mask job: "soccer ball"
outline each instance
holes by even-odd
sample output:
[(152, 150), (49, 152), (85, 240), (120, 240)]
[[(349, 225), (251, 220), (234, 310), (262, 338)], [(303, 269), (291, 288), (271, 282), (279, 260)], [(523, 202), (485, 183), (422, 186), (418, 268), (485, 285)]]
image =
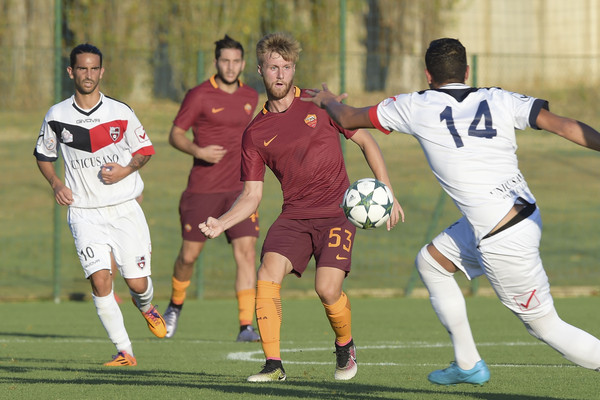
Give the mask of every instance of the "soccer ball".
[(383, 183), (373, 178), (363, 178), (351, 184), (344, 194), (343, 201), (341, 206), (348, 220), (357, 227), (363, 229), (371, 229), (376, 228), (386, 223), (390, 216), (393, 205), (393, 196), (389, 188)]

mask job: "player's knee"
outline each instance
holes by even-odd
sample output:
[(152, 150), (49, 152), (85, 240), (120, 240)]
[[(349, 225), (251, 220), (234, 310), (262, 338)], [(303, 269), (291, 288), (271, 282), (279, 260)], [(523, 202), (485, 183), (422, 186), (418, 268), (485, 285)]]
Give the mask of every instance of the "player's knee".
[(341, 290), (330, 285), (315, 285), (315, 290), (320, 299), (322, 303), (327, 304), (334, 304), (339, 299), (342, 294)]
[(178, 256), (177, 262), (178, 260), (178, 264), (176, 267), (183, 268), (193, 268), (194, 265), (198, 257), (198, 255), (194, 253), (181, 251)]
[(432, 267), (428, 261), (426, 259), (423, 253), (427, 251), (426, 248), (428, 246), (423, 246), (419, 252), (418, 252), (416, 257), (415, 260), (415, 265), (419, 273), (421, 273), (431, 268)]
[(109, 269), (104, 269), (95, 272), (88, 278), (90, 282), (94, 295), (102, 297), (106, 296), (112, 292), (113, 282), (113, 278)]
[(415, 260), (415, 265), (422, 278), (425, 275), (437, 275), (452, 276), (452, 273), (448, 271), (435, 260), (428, 250), (428, 245), (424, 245), (418, 253)]
[(254, 249), (250, 249), (243, 251), (234, 251), (234, 257), (239, 268), (244, 268), (255, 269), (256, 253)]
[(148, 276), (144, 277), (129, 279), (126, 278), (125, 281), (129, 288), (131, 293), (141, 294), (147, 292), (149, 288), (153, 288), (151, 278)]

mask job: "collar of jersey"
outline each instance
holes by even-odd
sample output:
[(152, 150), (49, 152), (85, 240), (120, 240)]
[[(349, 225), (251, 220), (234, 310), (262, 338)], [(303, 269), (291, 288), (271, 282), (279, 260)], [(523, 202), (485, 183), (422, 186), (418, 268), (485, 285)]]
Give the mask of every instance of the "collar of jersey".
[(449, 83), (447, 84), (442, 86), (436, 89), (464, 89), (469, 88), (471, 87), (463, 83)]
[(90, 115), (95, 111), (102, 105), (104, 98), (104, 96), (102, 92), (100, 92), (100, 98), (98, 102), (91, 109), (87, 110), (82, 109), (77, 103), (75, 99), (75, 95), (72, 96), (72, 105), (78, 112), (88, 116)]
[[(299, 87), (295, 86), (294, 85), (294, 89), (295, 91), (294, 96), (295, 98), (299, 98), (301, 94), (301, 90)], [(264, 103), (262, 110), (262, 114), (266, 114), (270, 112), (268, 111), (267, 107), (268, 101)]]

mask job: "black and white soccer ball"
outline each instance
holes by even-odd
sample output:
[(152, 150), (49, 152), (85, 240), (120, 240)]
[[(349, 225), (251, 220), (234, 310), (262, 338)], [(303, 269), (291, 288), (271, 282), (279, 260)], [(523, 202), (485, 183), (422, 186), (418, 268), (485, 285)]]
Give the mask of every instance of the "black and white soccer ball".
[(393, 206), (393, 196), (391, 190), (382, 182), (373, 178), (363, 178), (351, 184), (344, 194), (343, 201), (341, 206), (348, 220), (357, 227), (363, 229), (371, 229), (376, 228), (386, 223), (390, 216)]

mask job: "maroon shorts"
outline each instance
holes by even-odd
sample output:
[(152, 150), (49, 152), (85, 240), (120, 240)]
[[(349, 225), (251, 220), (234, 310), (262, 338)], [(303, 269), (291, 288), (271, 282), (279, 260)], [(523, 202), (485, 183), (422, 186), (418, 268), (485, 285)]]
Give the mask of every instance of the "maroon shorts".
[(346, 272), (346, 276), (350, 272), (352, 247), (356, 229), (344, 216), (327, 218), (309, 219), (305, 220), (278, 218), (270, 228), (264, 241), (261, 256), (261, 260), (265, 253), (272, 252), (285, 256), (292, 263), (293, 271), (299, 278), (306, 269), (311, 257), (315, 255), (316, 267), (331, 267), (340, 269)]
[[(239, 192), (214, 193), (204, 194), (187, 192), (183, 192), (180, 201), (179, 210), (182, 236), (184, 240), (198, 242), (204, 242), (208, 239), (201, 232), (198, 227), (199, 224), (206, 221), (209, 216), (217, 218), (229, 210), (239, 195)], [(259, 226), (258, 211), (247, 219), (225, 231), (228, 243), (237, 238), (249, 236), (259, 237)]]

